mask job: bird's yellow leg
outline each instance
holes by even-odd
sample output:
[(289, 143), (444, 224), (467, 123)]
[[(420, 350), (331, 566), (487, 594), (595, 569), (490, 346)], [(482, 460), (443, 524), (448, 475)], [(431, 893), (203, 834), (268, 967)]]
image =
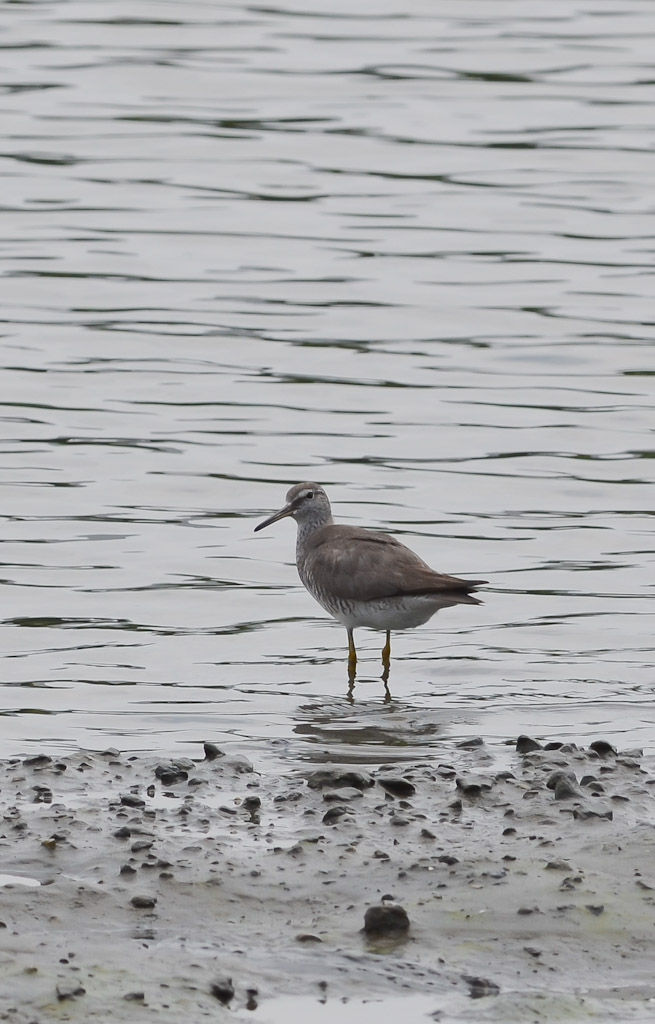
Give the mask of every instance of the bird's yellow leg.
[(390, 630), (387, 630), (386, 637), (386, 643), (382, 651), (382, 660), (383, 666), (388, 672), (389, 666), (391, 650), (390, 635)]
[(348, 661), (348, 668), (349, 682), (353, 683), (356, 674), (357, 656), (353, 635), (353, 628), (347, 628), (349, 648)]
[(390, 668), (390, 655), (391, 651), (390, 636), (390, 632), (388, 629), (386, 643), (382, 651), (382, 660), (383, 668), (382, 679), (386, 686), (388, 680)]

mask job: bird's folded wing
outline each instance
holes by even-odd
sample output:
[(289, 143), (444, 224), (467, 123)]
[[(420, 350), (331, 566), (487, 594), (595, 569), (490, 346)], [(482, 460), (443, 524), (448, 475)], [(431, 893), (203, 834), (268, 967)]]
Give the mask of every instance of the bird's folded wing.
[(341, 528), (336, 536), (333, 527), (305, 556), (305, 570), (316, 580), (321, 580), (333, 596), (345, 600), (372, 600), (406, 594), (438, 594), (470, 591), (476, 583), (435, 572), (416, 554), (391, 536), (353, 528)]

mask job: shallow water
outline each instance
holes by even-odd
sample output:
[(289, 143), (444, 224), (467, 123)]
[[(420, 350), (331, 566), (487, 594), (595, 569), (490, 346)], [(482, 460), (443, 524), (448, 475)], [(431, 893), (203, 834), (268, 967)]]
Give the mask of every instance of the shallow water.
[[(25, 3), (8, 6), (3, 44), (2, 455), (3, 752), (116, 746), (193, 753), (204, 738), (254, 758), (256, 764), (323, 759), (370, 762), (438, 755), (452, 742), (478, 733), (493, 743), (526, 731), (547, 738), (607, 738), (655, 750), (653, 595), (653, 236), (655, 10), (650, 0), (532, 3), (369, 0), (361, 4), (258, 6), (159, 2)], [(422, 628), (395, 636), (389, 702), (379, 679), (381, 635), (360, 631), (360, 679), (348, 696), (344, 629), (327, 620), (296, 580), (293, 525), (284, 521), (254, 536), (256, 522), (282, 504), (287, 486), (303, 478), (322, 481), (343, 521), (393, 530), (439, 570), (490, 580), (484, 606), (447, 609)]]

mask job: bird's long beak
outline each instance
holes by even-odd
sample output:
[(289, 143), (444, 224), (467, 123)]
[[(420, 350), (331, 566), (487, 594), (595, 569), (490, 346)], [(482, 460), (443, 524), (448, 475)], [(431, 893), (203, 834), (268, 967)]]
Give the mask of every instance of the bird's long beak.
[(284, 518), (292, 515), (293, 511), (295, 511), (295, 506), (292, 502), (288, 504), (255, 527), (254, 532), (261, 530)]

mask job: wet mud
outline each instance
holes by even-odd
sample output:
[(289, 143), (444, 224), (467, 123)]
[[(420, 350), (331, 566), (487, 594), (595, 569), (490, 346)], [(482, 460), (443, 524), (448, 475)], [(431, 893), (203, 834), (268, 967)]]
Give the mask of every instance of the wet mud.
[(655, 773), (640, 751), (618, 752), (603, 739), (586, 749), (520, 737), (504, 760), (480, 738), (451, 749), (431, 764), (383, 766), (369, 772), (352, 766), (262, 775), (245, 759), (226, 757), (211, 743), (198, 759), (123, 755), (116, 750), (6, 760), (1, 773), (0, 1017), (19, 1024), (50, 1021), (291, 1020), (289, 998), (309, 1007), (356, 1007), (421, 996), (421, 1015), (437, 1021), (585, 1020), (649, 1020), (655, 993), (651, 964), (655, 923)]

